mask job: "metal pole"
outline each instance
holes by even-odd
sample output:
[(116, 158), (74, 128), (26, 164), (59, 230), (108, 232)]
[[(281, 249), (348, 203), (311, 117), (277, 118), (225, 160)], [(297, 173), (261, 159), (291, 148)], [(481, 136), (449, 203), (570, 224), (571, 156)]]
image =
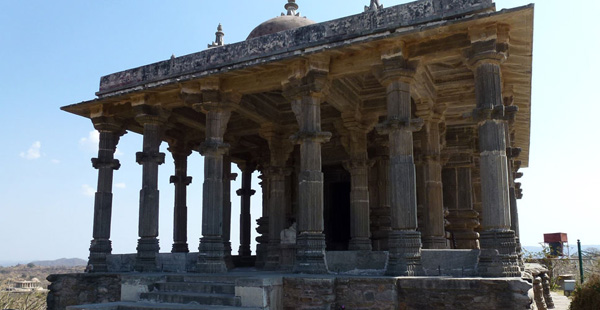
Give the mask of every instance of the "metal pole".
[(580, 277), (580, 281), (582, 285), (584, 282), (584, 274), (582, 256), (581, 243), (579, 239), (577, 240), (578, 250), (579, 261)]

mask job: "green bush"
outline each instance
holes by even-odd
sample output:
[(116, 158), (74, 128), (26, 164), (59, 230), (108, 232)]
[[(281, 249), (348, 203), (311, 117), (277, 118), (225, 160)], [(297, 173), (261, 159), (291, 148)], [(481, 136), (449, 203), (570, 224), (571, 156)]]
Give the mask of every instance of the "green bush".
[(600, 309), (600, 275), (591, 275), (583, 285), (579, 285), (572, 294), (572, 299), (571, 304), (569, 310), (596, 310)]

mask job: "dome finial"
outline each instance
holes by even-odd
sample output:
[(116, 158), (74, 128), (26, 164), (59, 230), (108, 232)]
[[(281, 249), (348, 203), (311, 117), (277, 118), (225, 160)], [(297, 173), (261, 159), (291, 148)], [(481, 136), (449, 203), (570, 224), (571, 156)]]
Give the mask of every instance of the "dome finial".
[(299, 7), (298, 4), (295, 3), (295, 0), (288, 0), (288, 3), (284, 6), (287, 11), (287, 15), (290, 16), (298, 16), (300, 15), (297, 11)]
[(380, 9), (383, 9), (383, 5), (381, 5), (379, 4), (379, 0), (371, 0), (371, 2), (370, 6), (365, 6), (365, 12), (368, 11), (376, 11)]
[(224, 44), (224, 40), (223, 38), (225, 34), (224, 35), (223, 29), (221, 24), (220, 22), (217, 28), (217, 32), (215, 33), (216, 37), (216, 41), (211, 44), (208, 44), (208, 48), (212, 48), (222, 46), (226, 44)]

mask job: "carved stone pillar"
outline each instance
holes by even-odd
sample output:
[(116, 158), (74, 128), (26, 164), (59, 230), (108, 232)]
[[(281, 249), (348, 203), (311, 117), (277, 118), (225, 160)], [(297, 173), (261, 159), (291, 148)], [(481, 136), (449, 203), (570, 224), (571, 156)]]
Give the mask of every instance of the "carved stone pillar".
[(368, 159), (367, 144), (367, 133), (373, 128), (377, 121), (376, 117), (368, 120), (363, 116), (355, 113), (342, 114), (343, 127), (337, 126), (339, 131), (342, 135), (342, 143), (350, 157), (350, 160), (344, 162), (344, 168), (351, 174), (350, 211), (350, 231), (351, 239), (349, 243), (349, 250), (360, 251), (372, 251), (372, 246), (370, 236), (370, 208), (369, 185), (369, 169), (375, 162)]
[(294, 271), (300, 273), (327, 273), (328, 269), (325, 257), (325, 243), (323, 211), (323, 176), (321, 162), (321, 144), (330, 140), (331, 133), (321, 131), (321, 124), (320, 105), (327, 87), (327, 72), (318, 69), (310, 71), (300, 79), (293, 77), (285, 87), (284, 92), (292, 101), (292, 109), (296, 116), (299, 126), (299, 131), (293, 138), (300, 146), (299, 200), (298, 223), (297, 253)]
[(175, 173), (170, 179), (170, 183), (174, 184), (175, 192), (174, 212), (173, 235), (173, 240), (172, 253), (188, 253), (189, 249), (187, 241), (187, 223), (188, 219), (187, 200), (187, 187), (192, 181), (192, 177), (187, 176), (187, 162), (188, 158), (191, 153), (191, 148), (187, 147), (181, 142), (176, 142), (171, 145), (169, 149), (174, 159)]
[(439, 120), (427, 121), (423, 144), (423, 154), (424, 198), (423, 223), (420, 223), (422, 228), (422, 234), (423, 248), (432, 249), (443, 249), (447, 248), (447, 242), (445, 228), (442, 181), (441, 148), (440, 141)]
[(110, 238), (111, 230), (113, 172), (121, 167), (118, 160), (114, 159), (114, 155), (119, 139), (125, 132), (121, 125), (117, 123), (114, 119), (106, 117), (100, 117), (93, 120), (95, 128), (100, 132), (99, 141), (98, 158), (92, 158), (93, 167), (98, 170), (98, 175), (97, 192), (95, 193), (94, 210), (93, 235), (93, 239), (90, 246), (90, 254), (88, 264), (91, 272), (108, 272), (106, 259), (112, 250)]
[[(372, 247), (370, 237), (369, 201), (368, 180), (368, 171), (371, 165), (369, 161), (365, 159), (363, 160), (355, 159), (344, 163), (345, 169), (351, 173), (351, 191), (350, 195), (351, 215), (351, 228), (350, 226), (351, 239), (349, 245), (349, 250), (362, 251), (371, 251)], [(366, 148), (365, 153), (366, 156)]]
[(450, 233), (450, 239), (451, 247), (457, 249), (479, 249), (479, 234), (475, 230), (480, 224), (478, 219), (479, 213), (475, 211), (473, 207), (471, 173), (471, 166), (463, 166), (461, 167), (448, 167), (443, 169), (443, 181), (444, 203), (449, 213), (447, 217), (450, 224), (447, 229)]
[(372, 170), (377, 176), (375, 184), (377, 199), (377, 205), (371, 207), (372, 240), (374, 250), (380, 251), (384, 251), (388, 250), (388, 241), (389, 233), (391, 230), (391, 219), (389, 187), (389, 149), (381, 147), (376, 150), (376, 164)]
[(269, 170), (268, 175), (270, 187), (269, 208), (269, 231), (268, 254), (266, 263), (264, 268), (267, 270), (277, 270), (280, 266), (280, 232), (286, 228), (286, 191), (285, 184), (286, 176), (290, 174), (289, 169), (278, 167), (271, 167)]
[(165, 154), (160, 152), (160, 148), (164, 126), (167, 117), (166, 112), (146, 105), (137, 106), (138, 112), (136, 117), (136, 121), (143, 126), (143, 151), (136, 153), (136, 159), (138, 163), (143, 166), (142, 187), (140, 194), (139, 227), (139, 236), (137, 248), (137, 255), (135, 267), (135, 271), (153, 271), (157, 270), (156, 256), (159, 251), (159, 242), (157, 238), (159, 231), (159, 205), (158, 172), (159, 165), (163, 164), (165, 160)]
[(522, 246), (520, 242), (519, 214), (516, 200), (522, 198), (521, 189), (517, 190), (517, 186), (521, 184), (515, 181), (515, 180), (521, 177), (523, 174), (519, 172), (521, 162), (515, 159), (520, 155), (521, 149), (519, 148), (508, 148), (507, 153), (509, 160), (510, 186), (509, 190), (510, 206), (511, 228), (515, 233), (516, 247), (516, 252), (519, 258), (518, 261), (520, 266), (524, 268), (524, 262), (522, 258)]
[(256, 230), (258, 234), (256, 238), (257, 243), (256, 254), (256, 262), (255, 267), (260, 268), (264, 267), (267, 259), (267, 255), (269, 238), (269, 198), (270, 192), (269, 181), (266, 175), (268, 168), (263, 166), (261, 169), (261, 176), (259, 177), (262, 181), (260, 183), (262, 190), (262, 216), (256, 220), (257, 222), (257, 226)]
[(293, 149), (293, 145), (289, 138), (290, 133), (285, 131), (277, 125), (271, 123), (265, 124), (261, 127), (260, 134), (268, 143), (270, 156), (268, 165), (263, 170), (264, 182), (266, 179), (268, 186), (268, 229), (269, 233), (268, 248), (268, 252), (264, 269), (269, 270), (277, 270), (280, 266), (280, 232), (286, 228), (286, 212), (289, 206), (289, 200), (287, 199), (291, 194), (286, 188), (286, 177), (290, 175), (291, 171), (286, 167), (286, 163)]
[(238, 102), (240, 98), (227, 98), (218, 89), (218, 85), (202, 85), (202, 103), (193, 105), (195, 109), (203, 111), (206, 115), (206, 139), (202, 144), (200, 150), (204, 158), (203, 208), (202, 229), (202, 237), (200, 241), (197, 272), (210, 273), (217, 273), (226, 272), (227, 268), (224, 260), (223, 225), (223, 156), (228, 152), (229, 146), (223, 139), (231, 113), (231, 103)]
[(474, 120), (478, 122), (482, 203), (482, 216), (481, 251), (478, 268), (480, 275), (490, 277), (507, 277), (520, 276), (520, 271), (517, 262), (515, 232), (511, 230), (508, 167), (506, 152), (507, 143), (505, 133), (508, 120), (516, 111), (514, 106), (507, 107), (503, 106), (502, 89), (501, 63), (506, 57), (505, 53), (507, 45), (502, 43), (501, 39), (507, 39), (509, 35), (497, 26), (491, 26), (486, 28), (476, 29), (471, 29), (472, 46), (469, 57), (469, 63), (475, 74), (475, 84), (477, 108), (473, 112)]
[(237, 178), (237, 174), (231, 173), (231, 158), (228, 156), (224, 156), (223, 173), (223, 235), (224, 253), (224, 257), (226, 264), (227, 268), (230, 269), (234, 267), (234, 264), (231, 255), (232, 251), (230, 239), (231, 235), (231, 181), (233, 181)]
[(251, 190), (251, 184), (252, 174), (255, 169), (255, 166), (246, 164), (247, 165), (240, 165), (240, 169), (242, 172), (242, 188), (236, 191), (237, 195), (241, 197), (240, 231), (240, 245), (238, 253), (243, 258), (249, 258), (251, 255), (250, 243), (251, 237), (251, 216), (250, 209), (251, 205), (250, 202), (251, 196), (255, 194), (255, 190)]
[(387, 120), (377, 127), (379, 133), (388, 135), (390, 156), (390, 171), (389, 175), (390, 187), (391, 222), (392, 231), (389, 236), (389, 261), (386, 273), (390, 275), (401, 276), (411, 276), (419, 273), (421, 269), (421, 233), (417, 231), (417, 213), (415, 167), (413, 155), (413, 132), (421, 129), (423, 123), (421, 119), (412, 119), (410, 85), (413, 81), (414, 72), (412, 64), (408, 63), (401, 55), (401, 51), (396, 50), (382, 55), (383, 69), (377, 73), (381, 82), (387, 89)]

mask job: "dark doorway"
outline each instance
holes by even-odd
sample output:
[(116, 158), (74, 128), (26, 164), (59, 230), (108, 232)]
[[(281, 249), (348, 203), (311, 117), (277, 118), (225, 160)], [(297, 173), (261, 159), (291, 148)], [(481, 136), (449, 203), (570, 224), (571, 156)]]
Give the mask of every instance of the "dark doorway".
[(351, 238), (350, 231), (350, 199), (351, 185), (348, 174), (341, 166), (334, 170), (325, 169), (324, 200), (324, 212), (326, 243), (326, 250), (333, 251), (337, 251), (348, 250), (349, 242)]

